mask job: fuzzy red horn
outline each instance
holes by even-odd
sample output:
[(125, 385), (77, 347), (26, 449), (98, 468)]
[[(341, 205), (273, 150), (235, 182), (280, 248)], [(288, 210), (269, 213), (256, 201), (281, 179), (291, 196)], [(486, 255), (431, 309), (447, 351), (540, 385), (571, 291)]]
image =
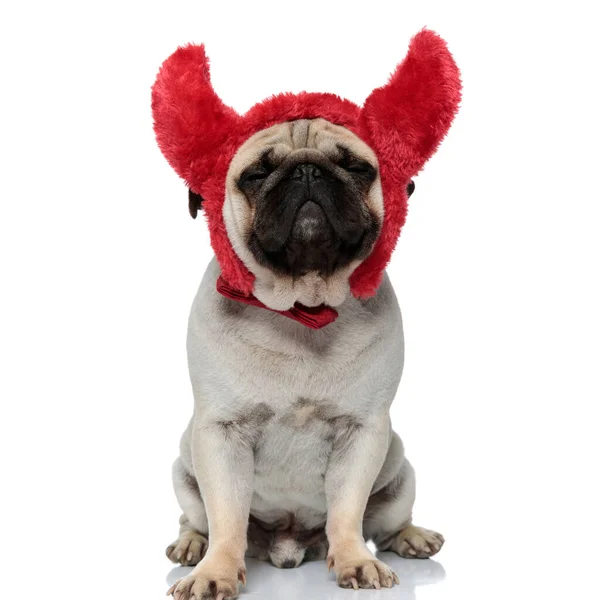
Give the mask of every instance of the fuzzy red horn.
[(209, 62), (203, 45), (188, 45), (177, 49), (162, 65), (152, 89), (152, 107), (155, 133), (159, 147), (170, 164), (194, 192), (202, 194), (203, 187), (210, 179), (222, 157), (219, 151), (236, 127), (239, 117), (233, 109), (225, 105), (216, 94), (210, 82)]
[(416, 174), (435, 151), (449, 129), (457, 110), (461, 97), (461, 84), (459, 70), (443, 39), (432, 31), (424, 29), (412, 38), (407, 56), (398, 66), (386, 85), (373, 91), (364, 104), (361, 114), (361, 128), (375, 150), (381, 162), (387, 163), (388, 169), (394, 172), (394, 178), (403, 181)]

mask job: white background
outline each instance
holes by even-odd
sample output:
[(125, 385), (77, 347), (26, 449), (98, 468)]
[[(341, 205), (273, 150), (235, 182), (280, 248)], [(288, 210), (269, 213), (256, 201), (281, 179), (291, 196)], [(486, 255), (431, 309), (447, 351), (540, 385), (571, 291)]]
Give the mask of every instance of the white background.
[[(192, 406), (184, 349), (188, 309), (211, 253), (205, 222), (188, 217), (186, 189), (157, 150), (151, 126), (150, 87), (160, 64), (180, 43), (205, 42), (212, 64), (214, 86), (225, 102), (240, 111), (278, 91), (332, 91), (361, 103), (404, 56), (410, 36), (426, 25), (442, 34), (464, 73), (464, 102), (451, 133), (417, 180), (407, 223), (389, 269), (402, 307), (406, 333), (406, 368), (392, 415), (418, 473), (417, 523), (443, 531), (448, 542), (434, 563), (396, 567), (411, 582), (410, 567), (425, 581), (444, 578), (439, 584), (415, 588), (417, 598), (598, 598), (598, 476), (599, 260), (598, 119), (599, 49), (591, 2), (311, 2), (53, 2), (4, 2), (0, 19), (0, 140), (1, 348), (0, 595), (4, 598), (162, 598), (171, 567), (162, 551), (176, 537), (178, 512), (170, 481), (170, 466)], [(279, 596), (304, 598), (306, 580), (325, 583), (312, 597), (350, 598), (354, 593), (337, 589), (320, 562), (313, 571), (250, 570)], [(412, 591), (397, 589), (379, 594), (410, 600)]]

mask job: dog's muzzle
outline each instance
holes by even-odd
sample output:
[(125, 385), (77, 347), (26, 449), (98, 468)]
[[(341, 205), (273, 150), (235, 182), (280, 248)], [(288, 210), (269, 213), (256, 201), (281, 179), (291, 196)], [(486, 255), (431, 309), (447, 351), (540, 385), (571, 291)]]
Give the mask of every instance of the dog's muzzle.
[(337, 236), (322, 206), (313, 199), (311, 192), (311, 188), (318, 184), (322, 174), (321, 169), (313, 164), (300, 164), (293, 171), (291, 179), (303, 183), (306, 189), (306, 199), (297, 211), (292, 229), (286, 244), (286, 251), (296, 270), (305, 271), (327, 269), (336, 258), (335, 254), (339, 245)]
[(346, 264), (357, 252), (368, 222), (364, 217), (360, 198), (349, 194), (343, 183), (321, 166), (313, 163), (302, 163), (294, 166), (287, 175), (271, 193), (270, 204), (277, 209), (269, 214), (270, 224), (256, 232), (264, 250), (271, 262), (283, 270), (294, 275), (301, 275), (310, 271), (317, 271), (326, 274), (332, 273), (340, 264)]

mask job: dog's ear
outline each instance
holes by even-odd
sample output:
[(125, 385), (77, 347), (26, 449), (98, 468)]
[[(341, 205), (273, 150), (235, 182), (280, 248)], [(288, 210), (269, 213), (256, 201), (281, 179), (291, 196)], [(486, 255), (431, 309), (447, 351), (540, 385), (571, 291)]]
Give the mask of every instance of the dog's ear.
[(196, 219), (198, 210), (202, 210), (202, 205), (203, 199), (201, 195), (197, 194), (190, 189), (188, 191), (188, 197), (189, 203), (188, 201), (189, 212), (193, 219)]
[(449, 129), (458, 108), (461, 96), (461, 82), (458, 68), (444, 41), (434, 32), (424, 29), (411, 39), (408, 53), (403, 62), (399, 64), (386, 85), (373, 91), (364, 103), (360, 118), (360, 125), (364, 135), (374, 148), (379, 158), (401, 179), (408, 179), (417, 173), (434, 152)]
[(203, 45), (189, 45), (179, 48), (162, 64), (152, 89), (152, 110), (154, 121), (154, 129), (159, 147), (170, 164), (192, 189), (201, 191), (205, 183), (209, 182), (222, 153), (220, 151), (235, 130), (239, 117), (233, 109), (225, 105), (214, 91), (210, 81), (209, 62)]

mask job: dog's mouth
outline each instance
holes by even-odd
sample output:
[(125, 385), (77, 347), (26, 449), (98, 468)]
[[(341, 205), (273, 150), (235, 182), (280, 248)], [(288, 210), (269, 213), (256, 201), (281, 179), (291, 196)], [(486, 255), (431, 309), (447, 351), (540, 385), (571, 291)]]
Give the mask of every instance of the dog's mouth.
[(366, 231), (362, 229), (350, 238), (344, 238), (321, 206), (312, 200), (307, 200), (297, 211), (288, 236), (282, 244), (274, 248), (268, 239), (265, 244), (256, 233), (256, 242), (260, 247), (260, 252), (255, 254), (261, 257), (266, 263), (277, 271), (294, 276), (302, 276), (314, 270), (323, 276), (330, 275), (337, 269), (346, 265), (359, 254)]

